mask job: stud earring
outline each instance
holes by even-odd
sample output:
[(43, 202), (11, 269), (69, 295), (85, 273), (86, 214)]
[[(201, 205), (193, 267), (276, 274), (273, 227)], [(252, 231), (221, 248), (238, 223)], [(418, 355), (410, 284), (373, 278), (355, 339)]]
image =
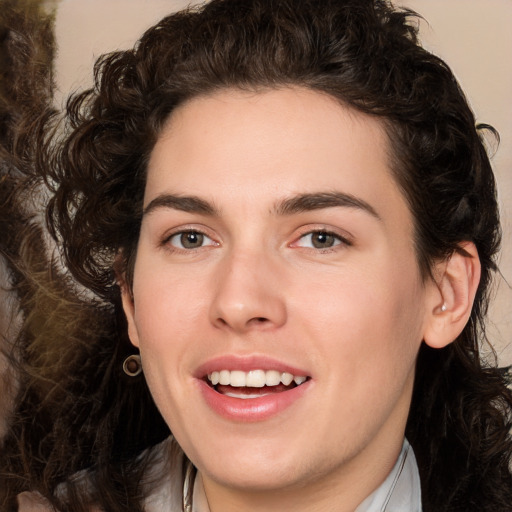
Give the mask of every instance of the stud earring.
[(441, 311), (444, 312), (447, 310), (447, 307), (445, 303), (443, 303), (443, 305), (441, 307)]
[(131, 377), (135, 377), (139, 375), (142, 371), (142, 367), (140, 355), (134, 354), (129, 356), (124, 360), (122, 368), (126, 375)]

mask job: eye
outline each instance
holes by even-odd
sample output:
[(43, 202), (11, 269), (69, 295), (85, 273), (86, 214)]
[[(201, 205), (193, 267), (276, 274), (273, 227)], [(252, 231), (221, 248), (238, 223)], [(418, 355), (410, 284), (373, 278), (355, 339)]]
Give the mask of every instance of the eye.
[(294, 245), (301, 247), (313, 248), (316, 249), (328, 249), (343, 243), (349, 245), (347, 240), (336, 234), (326, 231), (314, 231), (305, 234), (302, 236), (300, 238)]
[(168, 238), (167, 242), (174, 247), (187, 250), (196, 249), (206, 246), (215, 245), (215, 242), (208, 236), (201, 232), (192, 230), (187, 230), (189, 231), (184, 231), (173, 234), (172, 236)]

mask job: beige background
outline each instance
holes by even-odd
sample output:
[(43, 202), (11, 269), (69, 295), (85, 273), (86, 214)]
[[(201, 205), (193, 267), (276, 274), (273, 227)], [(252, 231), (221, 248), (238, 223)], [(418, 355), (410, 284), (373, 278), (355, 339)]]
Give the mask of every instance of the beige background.
[[(512, 364), (512, 98), (512, 0), (396, 0), (396, 3), (417, 10), (429, 23), (421, 23), (421, 36), (425, 46), (449, 63), (467, 94), (478, 121), (492, 124), (501, 134), (501, 145), (493, 160), (499, 187), (499, 197), (503, 220), (504, 244), (500, 264), (502, 277), (497, 280), (497, 298), (492, 308), (488, 330), (500, 357), (500, 364)], [(59, 106), (68, 93), (91, 84), (91, 71), (95, 58), (106, 51), (130, 47), (142, 32), (165, 15), (190, 3), (183, 0), (48, 0), (58, 5), (56, 25), (57, 40), (59, 48), (56, 65), (57, 91), (56, 101)]]

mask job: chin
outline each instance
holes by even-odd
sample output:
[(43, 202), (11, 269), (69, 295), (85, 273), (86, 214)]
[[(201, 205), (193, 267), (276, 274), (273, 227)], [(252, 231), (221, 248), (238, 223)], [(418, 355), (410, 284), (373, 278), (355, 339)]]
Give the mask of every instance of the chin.
[(218, 467), (208, 468), (203, 472), (210, 478), (219, 484), (229, 488), (242, 490), (245, 492), (253, 492), (255, 493), (275, 491), (289, 487), (293, 487), (303, 480), (309, 480), (309, 476), (302, 477), (298, 474), (296, 466), (292, 468), (287, 464), (281, 465), (275, 463), (266, 467), (259, 468), (249, 464), (234, 464), (232, 469), (225, 468), (221, 469)]

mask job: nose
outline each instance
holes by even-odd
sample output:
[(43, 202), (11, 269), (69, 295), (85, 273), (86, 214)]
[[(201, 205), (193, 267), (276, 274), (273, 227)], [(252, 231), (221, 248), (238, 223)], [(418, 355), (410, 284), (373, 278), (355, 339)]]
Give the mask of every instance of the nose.
[(215, 290), (210, 310), (211, 320), (216, 327), (228, 329), (238, 333), (242, 333), (254, 330), (271, 330), (285, 325), (287, 314), (282, 283), (282, 272), (277, 261), (273, 260), (271, 256), (259, 253), (233, 254), (223, 260), (215, 276)]

